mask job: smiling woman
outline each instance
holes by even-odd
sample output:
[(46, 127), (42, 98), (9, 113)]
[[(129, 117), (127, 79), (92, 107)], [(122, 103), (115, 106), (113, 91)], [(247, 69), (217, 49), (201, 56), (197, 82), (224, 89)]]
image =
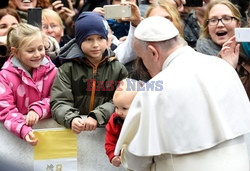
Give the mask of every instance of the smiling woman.
[(41, 7), (43, 10), (43, 8), (47, 8), (51, 5), (50, 4), (49, 0), (9, 0), (9, 7), (10, 7), (16, 10), (18, 13), (22, 20), (22, 22), (27, 22), (28, 13), (27, 12), (29, 8)]

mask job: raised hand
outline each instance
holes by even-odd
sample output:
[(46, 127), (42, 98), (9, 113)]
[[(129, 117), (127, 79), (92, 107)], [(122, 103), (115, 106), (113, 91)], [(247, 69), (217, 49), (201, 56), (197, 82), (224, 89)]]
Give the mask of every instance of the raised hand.
[(219, 53), (219, 57), (220, 57), (225, 60), (231, 65), (235, 68), (236, 68), (238, 62), (239, 56), (239, 52), (240, 44), (237, 43), (234, 35), (233, 37), (231, 37), (228, 41), (224, 43), (220, 52)]

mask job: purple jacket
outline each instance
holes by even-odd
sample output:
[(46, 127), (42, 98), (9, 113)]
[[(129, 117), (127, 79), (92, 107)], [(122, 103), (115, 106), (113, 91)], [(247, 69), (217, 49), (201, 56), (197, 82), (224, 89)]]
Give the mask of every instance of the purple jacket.
[(27, 115), (28, 111), (32, 109), (39, 114), (39, 120), (46, 118), (51, 117), (50, 104), (50, 92), (53, 81), (57, 71), (57, 69), (51, 61), (49, 57), (45, 56), (39, 68), (33, 69), (33, 73), (32, 76), (25, 70), (18, 60), (14, 57), (10, 57), (5, 63), (2, 68), (0, 72), (0, 121), (4, 122), (4, 126), (10, 131), (20, 138), (24, 138), (28, 132), (29, 132), (33, 129), (31, 127), (26, 125), (25, 119), (24, 115)]

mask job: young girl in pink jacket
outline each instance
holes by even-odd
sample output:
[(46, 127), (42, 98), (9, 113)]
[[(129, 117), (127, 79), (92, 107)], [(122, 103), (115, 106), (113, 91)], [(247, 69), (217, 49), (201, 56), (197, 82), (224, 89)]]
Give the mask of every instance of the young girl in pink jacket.
[(46, 118), (51, 117), (50, 104), (50, 89), (57, 71), (56, 68), (48, 56), (45, 56), (44, 41), (44, 37), (39, 28), (23, 23), (15, 27), (12, 27), (8, 33), (7, 38), (7, 45), (10, 49), (11, 55), (2, 68), (0, 72), (0, 119), (4, 124), (5, 128), (17, 136), (23, 139), (32, 145), (36, 145), (38, 141), (34, 136), (32, 130), (32, 126), (36, 124), (40, 120)]

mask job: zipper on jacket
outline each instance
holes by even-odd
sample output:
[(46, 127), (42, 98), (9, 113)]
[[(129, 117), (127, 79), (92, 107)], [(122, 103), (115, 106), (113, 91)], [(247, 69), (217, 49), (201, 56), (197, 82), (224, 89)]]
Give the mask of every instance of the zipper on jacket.
[(89, 112), (93, 110), (94, 106), (95, 97), (96, 85), (96, 76), (97, 70), (99, 65), (105, 61), (107, 57), (104, 58), (96, 65), (93, 64), (89, 61), (86, 62), (92, 67), (93, 71), (93, 80), (91, 94), (89, 106)]
[(93, 110), (94, 102), (95, 98), (96, 84), (96, 80), (97, 66), (94, 66), (93, 71), (93, 78), (92, 87), (90, 100), (89, 107), (89, 112)]

